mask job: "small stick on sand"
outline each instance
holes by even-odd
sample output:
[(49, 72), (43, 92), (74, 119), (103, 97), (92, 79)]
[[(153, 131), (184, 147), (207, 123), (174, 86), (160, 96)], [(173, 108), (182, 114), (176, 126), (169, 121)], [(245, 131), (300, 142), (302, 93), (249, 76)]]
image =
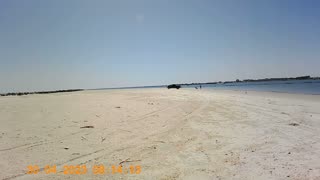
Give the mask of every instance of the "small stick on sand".
[(101, 144), (104, 140), (105, 141), (106, 138), (105, 137), (101, 137)]
[(130, 160), (132, 161), (128, 160), (131, 158), (127, 158), (126, 160), (120, 162), (119, 165), (122, 165), (122, 163), (131, 162), (137, 162), (142, 160)]
[(82, 139), (87, 140), (85, 137), (81, 136)]

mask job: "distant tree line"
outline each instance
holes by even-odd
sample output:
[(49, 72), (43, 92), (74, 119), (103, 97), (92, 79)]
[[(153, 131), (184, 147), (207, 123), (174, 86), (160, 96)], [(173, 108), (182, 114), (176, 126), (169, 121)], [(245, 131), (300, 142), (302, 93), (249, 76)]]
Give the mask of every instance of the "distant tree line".
[(297, 80), (320, 80), (320, 77), (302, 76), (298, 76), (300, 77), (281, 78), (273, 78), (255, 79), (245, 79), (241, 81), (242, 80), (237, 79), (234, 81), (223, 81), (225, 82), (220, 81), (216, 82), (198, 83), (192, 83), (176, 84), (179, 85), (183, 85), (187, 86), (192, 85), (211, 84), (224, 84), (233, 83), (250, 82), (256, 82), (273, 81), (280, 81)]
[(251, 79), (246, 79), (242, 81), (244, 82), (253, 82), (268, 81), (280, 81), (295, 80), (301, 80), (316, 79), (320, 79), (319, 77), (303, 76), (298, 76), (300, 77), (283, 78), (271, 78), (259, 79), (255, 80)]

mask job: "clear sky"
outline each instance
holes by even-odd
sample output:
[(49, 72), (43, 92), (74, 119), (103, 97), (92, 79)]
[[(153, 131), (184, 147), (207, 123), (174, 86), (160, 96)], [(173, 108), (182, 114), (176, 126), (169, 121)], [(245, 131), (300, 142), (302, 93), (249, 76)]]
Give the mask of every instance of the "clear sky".
[(64, 89), (75, 88), (94, 88), (167, 84), (174, 83), (219, 81), (251, 78), (282, 77), (306, 75), (320, 76), (320, 1), (315, 0), (197, 0), (39, 0), (1, 0), (0, 8), (0, 92)]

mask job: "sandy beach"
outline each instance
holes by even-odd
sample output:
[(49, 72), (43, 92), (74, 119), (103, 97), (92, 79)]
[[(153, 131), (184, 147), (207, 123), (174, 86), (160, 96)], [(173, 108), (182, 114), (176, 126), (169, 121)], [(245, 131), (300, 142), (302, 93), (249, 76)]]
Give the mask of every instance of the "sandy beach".
[[(14, 96), (0, 97), (0, 179), (187, 179), (320, 179), (320, 95), (284, 94), (286, 93), (199, 90), (191, 89), (170, 90), (164, 89), (127, 89), (125, 90), (102, 90), (40, 95)], [(64, 166), (86, 165), (87, 173), (79, 175), (75, 174), (69, 175), (64, 173)], [(93, 174), (94, 165), (104, 165), (106, 174)], [(27, 174), (29, 165), (40, 167), (39, 174)], [(117, 166), (122, 165), (123, 173), (111, 174), (112, 165)], [(56, 173), (47, 174), (44, 170), (47, 165), (52, 166), (56, 165)], [(128, 171), (129, 166), (134, 166), (134, 174)]]

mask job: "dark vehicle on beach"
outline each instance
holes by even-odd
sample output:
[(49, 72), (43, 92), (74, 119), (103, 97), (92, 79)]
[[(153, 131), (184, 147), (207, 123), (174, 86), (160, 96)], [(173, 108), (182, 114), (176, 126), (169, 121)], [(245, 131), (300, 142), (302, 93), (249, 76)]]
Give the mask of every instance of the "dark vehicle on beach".
[(179, 89), (182, 87), (180, 85), (172, 84), (173, 85), (168, 85), (167, 88), (170, 89), (174, 88)]

